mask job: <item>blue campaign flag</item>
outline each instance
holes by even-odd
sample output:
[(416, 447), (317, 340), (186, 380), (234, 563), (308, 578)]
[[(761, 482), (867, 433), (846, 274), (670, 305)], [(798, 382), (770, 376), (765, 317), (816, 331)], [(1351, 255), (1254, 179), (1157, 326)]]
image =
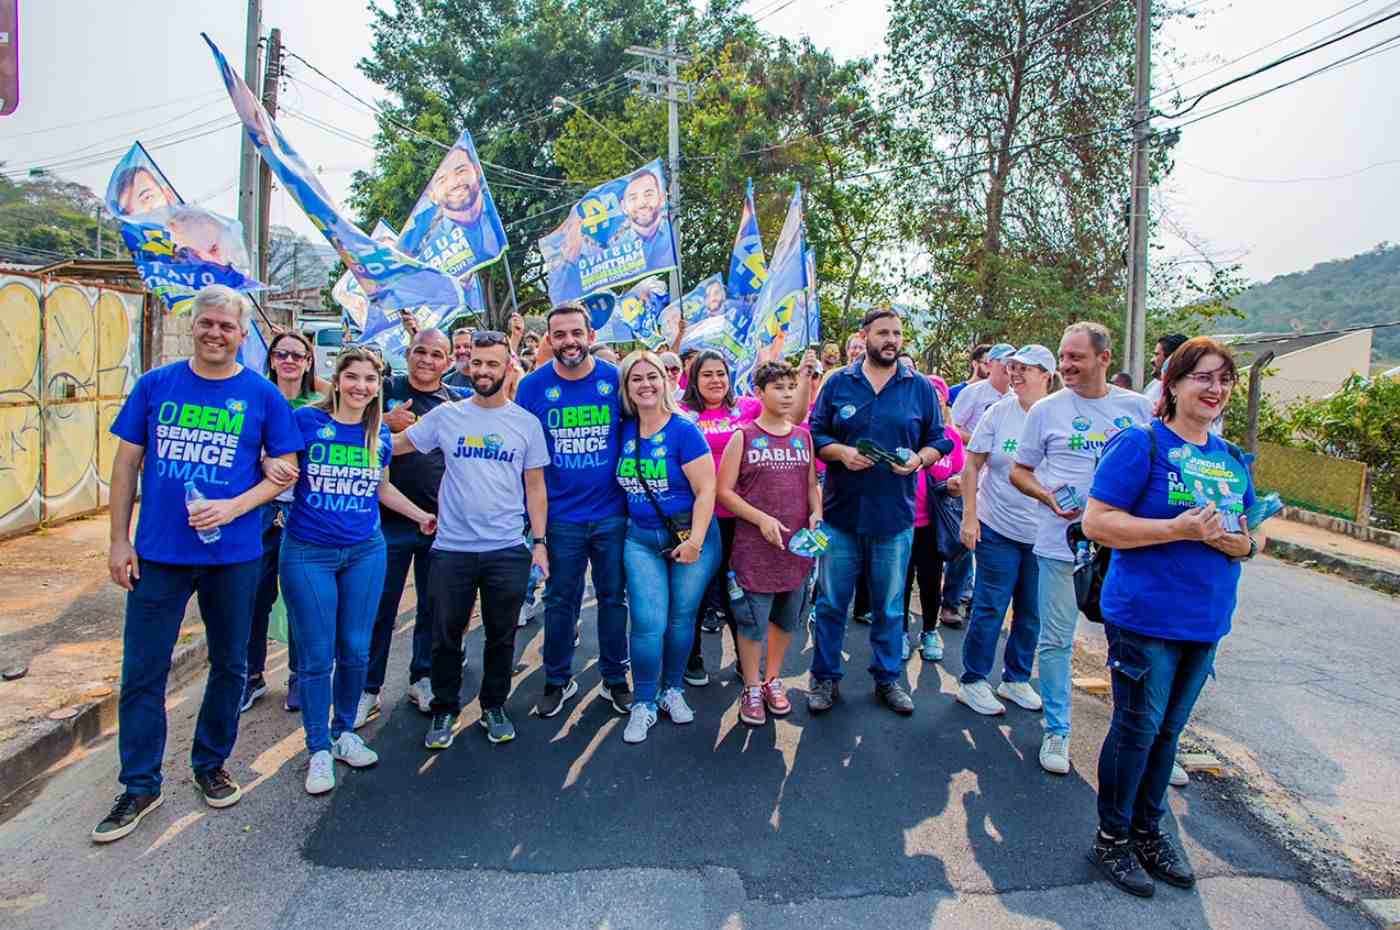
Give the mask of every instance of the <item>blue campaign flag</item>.
[(410, 213), (396, 247), (402, 252), (460, 279), (473, 272), (500, 259), (509, 245), (470, 133), (465, 129), (439, 165)]
[(204, 286), (220, 283), (245, 292), (265, 287), (251, 277), (250, 260), (243, 242), (242, 227), (237, 221), (184, 202), (138, 141), (115, 167), (106, 192), (106, 206), (121, 224), (122, 234), (147, 289), (159, 296), (171, 312), (187, 310), (194, 295)]
[(751, 303), (756, 299), (768, 277), (768, 270), (763, 250), (753, 198), (753, 183), (749, 180), (739, 226), (732, 252), (727, 281), (728, 295), (734, 299)]
[(612, 343), (637, 341), (654, 348), (666, 341), (662, 325), (663, 312), (670, 302), (669, 287), (662, 277), (648, 277), (637, 283), (617, 299), (613, 311), (604, 324), (596, 329), (596, 337), (599, 342)]
[[(345, 325), (347, 333), (357, 336), (364, 331), (369, 305), (369, 300), (352, 273), (346, 270), (333, 286), (331, 295), (336, 304), (342, 308), (342, 321)], [(370, 236), (376, 243), (392, 245), (398, 240), (399, 234), (382, 218), (377, 221)]]
[(538, 242), (546, 267), (550, 300), (557, 304), (677, 267), (677, 246), (666, 192), (663, 165), (659, 158), (624, 177), (609, 181), (589, 191), (572, 207), (562, 224)]
[(246, 368), (258, 374), (266, 374), (269, 346), (256, 322), (250, 322), (249, 330), (238, 353), (238, 361)]
[(453, 276), (398, 251), (393, 247), (375, 242), (342, 214), (327, 191), (253, 93), (231, 68), (222, 53), (207, 35), (202, 34), (214, 57), (234, 108), (259, 154), (283, 187), (330, 243), (370, 300), (361, 337), (368, 340), (384, 329), (400, 326), (400, 310), (409, 310), (432, 326), (460, 310), (466, 302), (461, 285)]
[(815, 287), (808, 274), (814, 262), (805, 239), (801, 192), (799, 185), (792, 197), (784, 224), (774, 250), (767, 279), (753, 307), (752, 324), (748, 342), (756, 355), (771, 347), (781, 334), (783, 355), (799, 352), (819, 341), (819, 318), (815, 312), (815, 302), (809, 299), (809, 287)]

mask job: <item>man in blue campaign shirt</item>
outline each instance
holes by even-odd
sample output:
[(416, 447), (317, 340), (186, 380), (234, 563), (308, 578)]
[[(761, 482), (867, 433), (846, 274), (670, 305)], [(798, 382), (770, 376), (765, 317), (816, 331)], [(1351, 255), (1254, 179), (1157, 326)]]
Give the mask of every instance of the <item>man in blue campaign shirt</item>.
[[(913, 700), (900, 686), (904, 575), (912, 542), (916, 472), (953, 450), (945, 435), (937, 397), (926, 377), (896, 363), (902, 344), (902, 320), (888, 307), (867, 312), (862, 325), (866, 349), (864, 359), (835, 373), (824, 386), (810, 417), (811, 431), (820, 457), (828, 463), (824, 488), (824, 513), (831, 544), (822, 558), (822, 591), (817, 603), (809, 710), (827, 711), (838, 696), (846, 618), (858, 579), (868, 578), (873, 618), (870, 634), (872, 666), (878, 695), (899, 714), (913, 713)], [(873, 441), (887, 452), (904, 456), (905, 465), (875, 464), (855, 448), (860, 439)]]
[(627, 677), (629, 661), (622, 553), (626, 532), (623, 496), (614, 479), (618, 459), (619, 379), (617, 367), (589, 355), (593, 335), (588, 312), (572, 301), (555, 307), (547, 317), (547, 335), (554, 357), (550, 365), (538, 368), (520, 382), (515, 403), (534, 414), (543, 426), (552, 461), (545, 471), (549, 505), (547, 548), (552, 571), (545, 590), (544, 693), (536, 710), (543, 717), (553, 717), (579, 688), (571, 676), (576, 628), (583, 598), (585, 573), (591, 563), (596, 594), (600, 666), (605, 692), (619, 713), (627, 713), (632, 699)]
[[(155, 369), (141, 377), (110, 428), (119, 441), (112, 472), (109, 570), (114, 582), (128, 591), (124, 629), (119, 724), (120, 781), (125, 789), (91, 838), (106, 843), (128, 835), (161, 801), (161, 765), (166, 733), (165, 694), (171, 658), (190, 594), (197, 594), (209, 648), (210, 671), (194, 737), (192, 759), (196, 781), (210, 807), (225, 808), (238, 802), (242, 792), (223, 767), (235, 743), (246, 672), (246, 655), (262, 546), (259, 507), (274, 498), (282, 488), (262, 476), (263, 453), (292, 465), (302, 444), (289, 406), (272, 380), (239, 366), (236, 356), (250, 325), (251, 308), (243, 295), (217, 284), (198, 292), (192, 310), (194, 357)], [(144, 498), (134, 548), (128, 538), (139, 473)]]

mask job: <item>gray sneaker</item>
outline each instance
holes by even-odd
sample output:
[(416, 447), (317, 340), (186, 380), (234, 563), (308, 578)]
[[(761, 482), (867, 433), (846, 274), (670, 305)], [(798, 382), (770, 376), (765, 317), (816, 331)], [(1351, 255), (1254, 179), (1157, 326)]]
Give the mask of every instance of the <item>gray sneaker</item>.
[(565, 685), (546, 684), (543, 695), (536, 708), (538, 715), (543, 718), (551, 718), (558, 714), (562, 709), (566, 700), (578, 693), (578, 684), (574, 679), (570, 679)]
[(914, 703), (911, 696), (896, 682), (883, 683), (876, 686), (876, 693), (884, 703), (897, 713), (903, 715), (911, 715), (914, 711)]
[(839, 686), (837, 682), (832, 680), (817, 680), (812, 682), (807, 699), (809, 712), (820, 713), (828, 711), (839, 697)]
[(488, 741), (494, 744), (498, 744), (510, 741), (515, 738), (515, 728), (502, 708), (487, 709), (480, 721), (481, 726), (487, 730)]
[(451, 746), (455, 737), (455, 729), (458, 718), (456, 714), (446, 713), (438, 713), (433, 715), (430, 726), (425, 736), (425, 747), (429, 749), (442, 750)]

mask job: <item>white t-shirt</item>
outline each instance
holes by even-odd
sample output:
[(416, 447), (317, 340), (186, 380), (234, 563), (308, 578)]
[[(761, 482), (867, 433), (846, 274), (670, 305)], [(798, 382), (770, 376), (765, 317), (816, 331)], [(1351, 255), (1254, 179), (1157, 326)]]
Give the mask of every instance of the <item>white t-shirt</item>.
[(443, 451), (446, 467), (438, 499), (438, 526), (433, 549), (455, 552), (486, 552), (523, 544), (524, 469), (543, 469), (551, 460), (541, 424), (535, 416), (511, 401), (498, 408), (484, 408), (471, 399), (438, 405), (404, 432), (418, 452)]
[[(1108, 395), (1091, 400), (1081, 397), (1068, 389), (1061, 390), (1038, 401), (1028, 413), (1016, 454), (1016, 462), (1035, 469), (1037, 479), (1051, 494), (1064, 485), (1073, 485), (1081, 502), (1086, 502), (1094, 471), (1108, 441), (1121, 430), (1152, 421), (1150, 404), (1142, 394), (1110, 385)], [(1039, 518), (1034, 553), (1040, 557), (1072, 562), (1073, 556), (1064, 536), (1069, 522), (1059, 517), (1047, 506), (1037, 503)]]
[(1027, 415), (1018, 397), (1009, 392), (982, 416), (967, 447), (968, 451), (987, 454), (987, 460), (979, 476), (976, 507), (979, 520), (1001, 535), (1022, 543), (1035, 542), (1038, 525), (1038, 503), (1015, 488), (1010, 482), (1010, 474)]
[(1005, 394), (996, 390), (988, 378), (965, 387), (959, 394), (952, 408), (952, 419), (955, 426), (965, 432), (972, 433), (983, 415), (991, 406), (999, 401)]

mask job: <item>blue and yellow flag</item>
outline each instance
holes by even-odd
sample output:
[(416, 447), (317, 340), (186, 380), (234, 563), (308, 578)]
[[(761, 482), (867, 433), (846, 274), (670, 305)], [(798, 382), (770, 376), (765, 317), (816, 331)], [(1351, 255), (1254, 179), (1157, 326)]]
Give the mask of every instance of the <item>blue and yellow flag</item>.
[(611, 314), (603, 325), (596, 327), (596, 341), (607, 343), (640, 342), (653, 349), (667, 341), (662, 326), (663, 313), (670, 302), (669, 288), (665, 278), (654, 276), (639, 281), (617, 299)]
[(763, 250), (753, 197), (753, 186), (751, 178), (748, 183), (739, 226), (732, 252), (727, 282), (727, 290), (730, 298), (752, 304), (762, 289), (768, 277), (768, 269)]
[(500, 259), (508, 247), (508, 241), (469, 131), (464, 130), (440, 163), (409, 215), (397, 246), (401, 252), (460, 279)]
[(753, 307), (752, 324), (748, 342), (757, 354), (770, 346), (783, 333), (782, 354), (794, 354), (818, 343), (820, 338), (820, 322), (815, 300), (815, 283), (810, 276), (815, 260), (806, 243), (800, 184), (792, 196), (786, 218), (774, 251), (768, 277)]

